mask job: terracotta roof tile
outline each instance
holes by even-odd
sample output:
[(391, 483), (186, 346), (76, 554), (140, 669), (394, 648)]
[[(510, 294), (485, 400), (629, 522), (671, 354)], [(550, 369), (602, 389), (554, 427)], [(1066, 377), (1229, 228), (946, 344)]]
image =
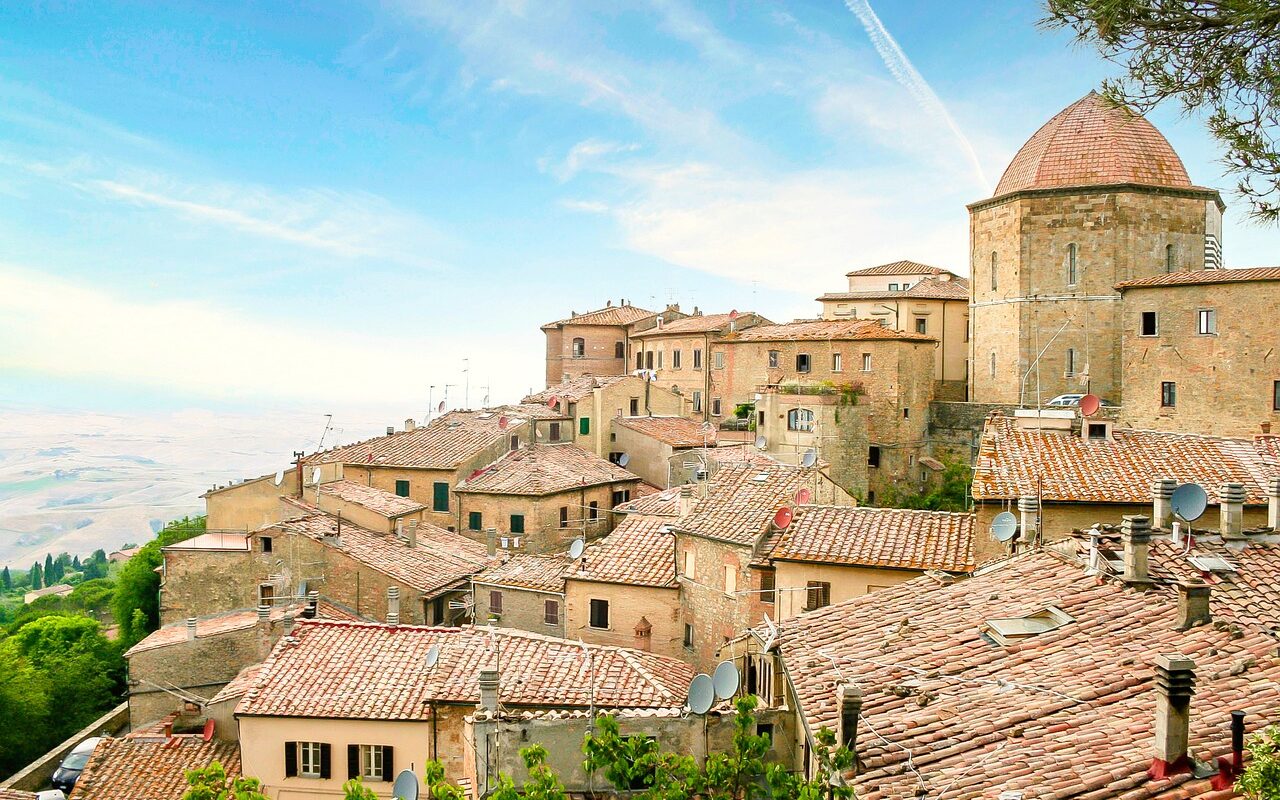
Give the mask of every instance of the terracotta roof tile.
[(460, 463), (502, 439), (510, 430), (503, 431), (499, 426), (500, 413), (492, 410), (477, 411), (452, 411), (415, 430), (379, 437), (313, 454), (303, 461), (308, 466), (335, 462), (358, 465), (391, 466), (430, 469), (454, 469)]
[[(253, 627), (258, 621), (257, 610), (250, 609), (231, 611), (197, 619), (195, 635), (197, 639), (212, 637)], [(126, 657), (142, 652), (181, 643), (187, 641), (187, 632), (185, 620), (180, 622), (162, 626), (137, 643), (125, 653)], [(270, 612), (272, 620), (277, 622), (288, 617), (296, 617), (302, 609), (301, 605), (275, 606)]]
[(658, 313), (641, 308), (628, 305), (611, 306), (592, 311), (576, 314), (571, 317), (544, 324), (540, 328), (544, 330), (567, 325), (625, 326), (654, 315)]
[[(480, 670), (496, 669), (501, 656), (500, 702), (507, 706), (588, 707), (593, 701), (597, 708), (674, 708), (682, 706), (693, 669), (680, 661), (642, 651), (581, 643), (509, 629), (477, 628), (441, 628), (305, 621), (275, 647), (256, 683), (237, 707), (237, 714), (320, 718), (423, 719), (429, 714), (428, 702), (476, 704)], [(422, 664), (432, 644), (440, 646), (438, 665), (427, 671)]]
[(969, 300), (970, 284), (966, 278), (957, 277), (949, 280), (941, 280), (934, 278), (926, 278), (916, 282), (905, 290), (891, 291), (863, 291), (826, 293), (816, 299), (820, 301), (893, 299), (916, 299)]
[(708, 433), (704, 434), (702, 425), (706, 424), (682, 417), (666, 416), (641, 416), (639, 417), (617, 417), (613, 419), (614, 424), (625, 427), (677, 448), (701, 447), (706, 446), (715, 447), (718, 433), (712, 424)]
[(613, 510), (619, 513), (649, 516), (672, 517), (677, 516), (678, 500), (681, 488), (677, 486), (625, 502), (615, 506)]
[(774, 463), (765, 465), (745, 464), (724, 464), (706, 484), (706, 496), (697, 498), (692, 513), (673, 524), (679, 531), (752, 547), (768, 531), (778, 507), (793, 505), (797, 490), (805, 487), (812, 488), (817, 474), (816, 470)]
[(956, 572), (972, 571), (974, 565), (973, 544), (973, 514), (886, 508), (822, 506), (798, 506), (791, 523), (771, 551), (771, 557), (779, 560), (919, 570), (938, 569)]
[(569, 443), (544, 445), (532, 444), (506, 454), (456, 486), (456, 492), (464, 493), (511, 494), (520, 495), (544, 495), (573, 490), (581, 487), (632, 481), (639, 481), (639, 477), (592, 453)]
[(1152, 482), (1164, 478), (1201, 484), (1215, 504), (1222, 483), (1237, 482), (1245, 484), (1247, 504), (1266, 504), (1266, 481), (1280, 473), (1280, 461), (1273, 449), (1275, 437), (1259, 437), (1253, 440), (1167, 432), (1114, 428), (1112, 441), (1087, 440), (1067, 432), (1041, 432), (1019, 429), (1012, 418), (994, 414), (987, 419), (981, 436), (971, 493), (976, 500), (1006, 499), (1035, 494), (1043, 481), (1043, 500), (1061, 502), (1150, 503)]
[(181, 735), (165, 739), (131, 738), (105, 739), (98, 744), (69, 796), (75, 800), (179, 800), (189, 787), (185, 777), (186, 770), (206, 767), (216, 760), (221, 764), (229, 777), (239, 777), (241, 768), (238, 743), (217, 740), (204, 741), (200, 736)]
[(1019, 150), (1004, 173), (994, 193), (996, 197), (1023, 190), (1070, 186), (1132, 184), (1190, 188), (1192, 184), (1180, 159), (1163, 135), (1146, 119), (1126, 109), (1112, 106), (1094, 91), (1049, 119)]
[(1116, 289), (1195, 285), (1207, 285), (1255, 281), (1280, 281), (1280, 267), (1255, 267), (1236, 269), (1209, 269), (1181, 272), (1163, 273), (1141, 279), (1125, 281), (1116, 284)]
[(889, 275), (929, 275), (933, 276), (945, 274), (955, 274), (948, 270), (908, 260), (901, 260), (876, 266), (857, 269), (847, 273), (846, 277)]
[(393, 518), (425, 510), (427, 506), (416, 501), (370, 486), (347, 480), (340, 480), (321, 484), (319, 490), (321, 494), (360, 506), (388, 518)]
[(207, 703), (214, 704), (237, 698), (242, 697), (249, 688), (254, 685), (263, 665), (259, 663), (250, 665), (243, 668), (234, 679), (217, 692)]
[(760, 324), (770, 324), (768, 320), (752, 312), (737, 312), (733, 314), (728, 313), (691, 316), (665, 323), (660, 326), (632, 334), (632, 338), (647, 338), (668, 335), (711, 333), (728, 330), (733, 323), (737, 326)]
[(927, 335), (898, 331), (871, 320), (850, 319), (846, 320), (805, 320), (782, 324), (758, 326), (728, 335), (725, 341), (773, 341), (828, 340), (848, 341), (855, 340), (900, 340), (932, 342), (937, 340)]
[(14, 789), (0, 788), (0, 800), (36, 800), (37, 796), (34, 792), (25, 791)]
[(668, 527), (670, 523), (658, 517), (629, 516), (613, 531), (598, 542), (591, 544), (566, 576), (570, 579), (644, 586), (677, 587), (675, 575), (675, 540)]
[(517, 553), (510, 556), (505, 562), (488, 569), (473, 578), (473, 583), (503, 586), (547, 592), (564, 593), (564, 574), (572, 567), (572, 562), (567, 555), (538, 555)]
[(587, 375), (577, 377), (550, 387), (540, 392), (528, 395), (523, 398), (522, 403), (531, 404), (546, 404), (553, 396), (564, 402), (576, 403), (591, 395), (595, 389), (606, 387), (633, 378), (629, 375), (613, 376), (593, 376)]

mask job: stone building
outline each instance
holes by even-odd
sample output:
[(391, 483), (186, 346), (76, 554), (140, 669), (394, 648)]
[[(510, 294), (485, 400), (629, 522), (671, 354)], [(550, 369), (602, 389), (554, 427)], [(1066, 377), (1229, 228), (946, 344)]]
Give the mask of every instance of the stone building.
[(1124, 405), (1120, 417), (1121, 423), (1134, 427), (1238, 437), (1269, 432), (1280, 419), (1280, 328), (1270, 322), (1280, 306), (1280, 268), (1205, 270), (1172, 273), (1119, 283), (1116, 288), (1121, 292)]
[(611, 448), (610, 459), (616, 463), (626, 456), (626, 468), (653, 486), (668, 487), (684, 482), (681, 477), (687, 471), (674, 469), (676, 464), (689, 460), (701, 463), (709, 462), (711, 452), (717, 448), (719, 433), (715, 426), (683, 417), (661, 416), (640, 416), (636, 417), (617, 417), (612, 420)]
[(233, 532), (211, 531), (161, 549), (162, 561), (160, 576), (159, 619), (162, 626), (192, 618), (218, 614), (233, 609), (248, 609), (256, 607), (259, 579), (254, 568), (249, 535)]
[(546, 337), (546, 385), (551, 386), (585, 376), (611, 376), (627, 374), (632, 357), (629, 337), (634, 333), (656, 325), (659, 319), (667, 322), (684, 317), (677, 306), (668, 306), (663, 312), (654, 312), (634, 306), (624, 299), (616, 307), (611, 301), (603, 308), (580, 314), (573, 312), (570, 317), (540, 326)]
[(734, 312), (704, 315), (695, 308), (693, 315), (654, 326), (631, 336), (635, 370), (652, 372), (656, 386), (669, 390), (683, 398), (683, 408), (676, 413), (706, 420), (724, 415), (719, 398), (712, 393), (712, 369), (723, 369), (724, 351), (712, 346), (726, 335), (762, 324), (771, 324), (769, 320), (752, 312)]
[(962, 400), (966, 397), (968, 355), (969, 315), (968, 305), (970, 289), (968, 280), (948, 270), (905, 260), (847, 272), (848, 290), (844, 292), (826, 293), (816, 299), (822, 304), (822, 317), (829, 320), (862, 319), (877, 321), (892, 329), (929, 335), (939, 339), (935, 362), (934, 379), (939, 383), (934, 393), (938, 399)]
[(506, 560), (476, 575), (472, 580), (473, 619), (481, 624), (488, 623), (557, 637), (565, 635), (565, 575), (573, 562), (565, 555), (536, 555), (514, 552)]
[(545, 443), (566, 440), (603, 458), (613, 451), (609, 420), (617, 417), (649, 415), (681, 415), (684, 402), (679, 396), (641, 377), (630, 375), (608, 377), (588, 376), (569, 380), (525, 397), (520, 408), (536, 406), (552, 407), (566, 419), (567, 430), (561, 427), (552, 435), (563, 438), (537, 438), (538, 442)]
[(497, 536), (504, 550), (537, 554), (563, 553), (576, 538), (593, 539), (608, 533), (613, 527), (611, 508), (630, 499), (641, 478), (585, 449), (565, 444), (533, 444), (512, 451), (474, 473), (457, 487), (457, 526), (468, 536), (487, 543), (489, 536)]
[(1193, 185), (1176, 153), (1151, 123), (1125, 109), (1113, 107), (1093, 92), (1058, 113), (1028, 140), (1010, 163), (991, 198), (970, 204), (971, 286), (970, 399), (977, 402), (1034, 405), (1062, 393), (1090, 392), (1122, 405), (1120, 297), (1114, 285), (1158, 274), (1220, 267), (1222, 202), (1217, 191)]

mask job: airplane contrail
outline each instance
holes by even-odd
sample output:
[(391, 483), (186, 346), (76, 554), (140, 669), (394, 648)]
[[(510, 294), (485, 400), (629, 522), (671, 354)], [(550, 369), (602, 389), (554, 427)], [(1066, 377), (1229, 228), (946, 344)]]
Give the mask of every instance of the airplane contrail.
[(988, 194), (993, 190), (983, 171), (975, 150), (968, 139), (951, 116), (945, 106), (879, 19), (867, 0), (845, 0), (845, 5), (860, 21), (867, 32), (873, 45), (892, 75), (908, 92), (925, 112), (941, 119), (951, 131), (967, 155), (980, 184)]

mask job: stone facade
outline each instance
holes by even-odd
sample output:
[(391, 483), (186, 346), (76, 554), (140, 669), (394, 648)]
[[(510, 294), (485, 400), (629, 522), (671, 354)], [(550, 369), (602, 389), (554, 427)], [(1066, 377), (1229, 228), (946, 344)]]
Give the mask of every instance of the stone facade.
[(752, 566), (756, 548), (677, 533), (677, 550), (680, 591), (681, 619), (691, 628), (689, 637), (682, 629), (682, 641), (690, 642), (682, 657), (701, 671), (709, 671), (715, 668), (720, 647), (747, 628), (761, 623), (764, 614), (775, 615), (774, 605), (763, 600), (762, 570)]
[[(689, 653), (682, 645), (683, 627), (680, 611), (680, 590), (676, 588), (642, 586), (568, 579), (565, 587), (566, 636), (589, 643), (630, 647), (688, 661)], [(590, 608), (592, 599), (608, 601), (609, 605), (609, 624), (606, 629), (591, 626)]]
[[(450, 524), (457, 525), (459, 532), (479, 542), (488, 543), (486, 530), (494, 529), (498, 538), (506, 540), (505, 549), (536, 554), (563, 553), (575, 538), (595, 539), (608, 533), (614, 526), (612, 508), (615, 503), (615, 492), (625, 492), (629, 498), (638, 484), (638, 480), (584, 487), (576, 490), (545, 495), (497, 494), (462, 492), (457, 495), (457, 518)], [(523, 532), (513, 528), (517, 516), (522, 518)], [(472, 514), (480, 514), (478, 528), (472, 525)], [(561, 508), (567, 509), (567, 520), (562, 528)], [(598, 511), (592, 516), (591, 503), (596, 503)]]
[[(488, 621), (506, 628), (512, 628), (557, 637), (565, 637), (566, 613), (566, 595), (561, 593), (483, 582), (477, 579), (472, 586), (474, 605), (473, 619), (479, 624), (484, 624)], [(548, 603), (555, 604), (555, 622), (549, 622)], [(499, 607), (495, 608), (493, 600), (499, 600)], [(501, 599), (494, 596), (496, 592)]]
[(163, 561), (160, 592), (160, 624), (165, 625), (190, 618), (216, 614), (230, 609), (255, 607), (257, 602), (258, 571), (247, 544), (243, 549), (171, 547), (162, 549)]

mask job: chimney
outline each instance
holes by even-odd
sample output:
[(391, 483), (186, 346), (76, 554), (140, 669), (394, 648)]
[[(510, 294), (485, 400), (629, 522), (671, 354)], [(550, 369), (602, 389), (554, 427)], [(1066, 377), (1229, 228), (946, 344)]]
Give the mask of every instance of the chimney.
[(1268, 484), (1268, 526), (1274, 530), (1280, 529), (1280, 476), (1276, 476), (1271, 478)]
[(487, 552), (490, 557), (496, 556), (497, 544), (497, 532), (495, 528), (486, 528)]
[(387, 623), (394, 626), (399, 624), (400, 596), (400, 591), (398, 586), (390, 586), (387, 590)]
[(682, 518), (688, 515), (692, 511), (694, 504), (694, 499), (693, 486), (689, 484), (681, 485), (676, 507), (677, 517)]
[(1123, 519), (1121, 536), (1123, 544), (1124, 581), (1131, 584), (1150, 584), (1148, 569), (1148, 553), (1151, 534), (1149, 518), (1141, 515), (1125, 515)]
[(416, 421), (412, 418), (407, 418), (404, 424), (404, 428), (405, 432), (413, 432), (416, 428)]
[(838, 688), (839, 694), (837, 698), (840, 712), (840, 744), (844, 745), (850, 752), (856, 753), (856, 745), (857, 725), (861, 712), (863, 697), (857, 684), (849, 683)]
[(295, 625), (295, 619), (291, 616), (286, 616), (283, 620), (282, 635), (287, 637), (292, 635)]
[(1038, 539), (1037, 522), (1039, 507), (1039, 499), (1034, 496), (1023, 496), (1018, 499), (1018, 507), (1020, 514), (1020, 524), (1021, 534), (1020, 541), (1025, 545), (1030, 545)]
[(1155, 670), (1155, 682), (1157, 692), (1155, 730), (1155, 755), (1148, 774), (1155, 781), (1190, 770), (1190, 760), (1188, 756), (1190, 699), (1194, 691), (1194, 662), (1187, 656), (1180, 654), (1161, 654), (1156, 657)]
[(1243, 537), (1243, 507), (1245, 499), (1245, 489), (1243, 483), (1224, 483), (1220, 490), (1220, 516), (1219, 533), (1225, 539), (1237, 539)]
[(412, 520), (408, 523), (406, 538), (406, 543), (409, 548), (415, 548), (417, 544), (417, 539), (419, 520)]
[(386, 426), (386, 435), (391, 436), (395, 434), (395, 430), (394, 426)]
[(186, 618), (186, 638), (188, 641), (196, 639), (197, 618), (193, 617)]
[(1181, 631), (1194, 627), (1212, 622), (1210, 607), (1211, 586), (1199, 578), (1177, 583), (1178, 597), (1178, 622), (1177, 629)]
[(1173, 479), (1163, 478), (1155, 481), (1152, 486), (1153, 512), (1151, 523), (1153, 528), (1168, 530), (1172, 523), (1173, 516), (1171, 502), (1172, 495), (1177, 485)]
[(480, 708), (491, 715), (496, 715), (498, 706), (499, 690), (499, 672), (495, 670), (481, 670), (479, 677)]
[(260, 625), (264, 625), (269, 624), (270, 618), (271, 606), (265, 604), (257, 606), (257, 620)]
[(652, 626), (646, 617), (642, 616), (634, 628), (634, 640), (633, 647), (639, 650), (649, 651), (651, 648), (651, 638)]
[(306, 613), (303, 615), (309, 618), (315, 618), (318, 614), (319, 591), (313, 590), (308, 593), (308, 603)]

